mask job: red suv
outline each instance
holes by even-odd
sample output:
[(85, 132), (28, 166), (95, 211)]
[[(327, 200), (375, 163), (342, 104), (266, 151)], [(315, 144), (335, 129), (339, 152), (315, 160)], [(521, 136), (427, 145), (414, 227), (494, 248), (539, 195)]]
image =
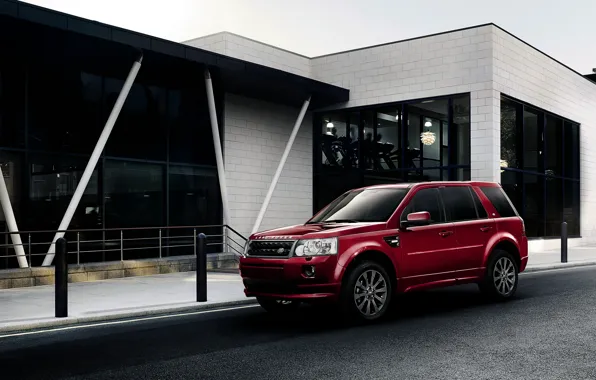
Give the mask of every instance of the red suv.
[(256, 297), (261, 306), (270, 311), (292, 310), (302, 302), (326, 301), (338, 303), (347, 313), (365, 320), (376, 320), (386, 313), (394, 293), (476, 282), (482, 291), (494, 298), (504, 300), (513, 297), (518, 283), (518, 273), (525, 269), (528, 258), (527, 240), (523, 221), (499, 184), (487, 182), (430, 182), (426, 183), (372, 186), (347, 192), (331, 203), (305, 224), (253, 234), (248, 241), (239, 265), (247, 297)]

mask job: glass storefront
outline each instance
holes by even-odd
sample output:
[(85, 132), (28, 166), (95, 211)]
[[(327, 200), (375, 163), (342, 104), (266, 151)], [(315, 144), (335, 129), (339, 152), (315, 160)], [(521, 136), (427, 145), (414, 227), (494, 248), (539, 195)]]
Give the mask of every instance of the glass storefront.
[(569, 236), (580, 236), (579, 181), (579, 124), (503, 96), (501, 100), (501, 181), (503, 187), (525, 221), (527, 236), (535, 238), (560, 236), (561, 222), (567, 221)]
[[(70, 229), (90, 229), (221, 224), (221, 203), (205, 88), (200, 65), (177, 63), (165, 71), (151, 65), (164, 62), (154, 57), (145, 60), (126, 101), (70, 225)], [(0, 48), (3, 58), (0, 62), (0, 163), (19, 228), (23, 231), (55, 230), (59, 225), (126, 77), (134, 60), (115, 49), (110, 59), (99, 64), (76, 54), (66, 57), (67, 43), (56, 38), (51, 42), (56, 50), (55, 55), (35, 47), (43, 44), (17, 46), (9, 39), (0, 38)], [(105, 253), (85, 257), (81, 261), (92, 261), (116, 259)], [(0, 259), (0, 268), (16, 267), (16, 259)], [(113, 237), (100, 233), (88, 233), (87, 239), (107, 240)], [(140, 250), (129, 258), (155, 257), (156, 253)], [(216, 91), (216, 106), (221, 113), (222, 93)], [(7, 231), (4, 215), (0, 208), (0, 230)], [(33, 265), (40, 265), (43, 255), (33, 259)], [(36, 235), (49, 243), (52, 233), (47, 236)], [(39, 251), (47, 251), (48, 246), (40, 243)]]
[(315, 149), (314, 186), (314, 207), (316, 212), (345, 191), (356, 187), (387, 183), (451, 180), (470, 180), (470, 97), (468, 93), (449, 97), (397, 103), (389, 105), (336, 111), (315, 115), (314, 122), (315, 146), (321, 148)]

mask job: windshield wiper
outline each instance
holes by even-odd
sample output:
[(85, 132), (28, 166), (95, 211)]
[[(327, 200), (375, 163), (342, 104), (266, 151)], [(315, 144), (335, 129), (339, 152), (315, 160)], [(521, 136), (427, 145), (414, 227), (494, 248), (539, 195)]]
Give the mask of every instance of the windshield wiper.
[(325, 223), (359, 223), (359, 221), (358, 220), (346, 219), (337, 219), (333, 220), (329, 220), (322, 222)]

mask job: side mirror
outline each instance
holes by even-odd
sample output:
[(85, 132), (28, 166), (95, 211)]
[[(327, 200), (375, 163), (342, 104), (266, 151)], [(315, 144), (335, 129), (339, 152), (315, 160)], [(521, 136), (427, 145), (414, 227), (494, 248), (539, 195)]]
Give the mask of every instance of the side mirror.
[(407, 220), (401, 222), (401, 228), (405, 230), (411, 227), (422, 226), (429, 225), (431, 222), (430, 213), (426, 211), (411, 213), (407, 215)]

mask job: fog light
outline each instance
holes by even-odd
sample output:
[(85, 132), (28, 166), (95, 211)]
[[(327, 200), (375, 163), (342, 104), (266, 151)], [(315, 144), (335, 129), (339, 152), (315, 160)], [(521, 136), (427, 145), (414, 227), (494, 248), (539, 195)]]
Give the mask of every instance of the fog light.
[(305, 277), (314, 277), (315, 275), (315, 267), (311, 265), (307, 265), (303, 266), (303, 273)]

